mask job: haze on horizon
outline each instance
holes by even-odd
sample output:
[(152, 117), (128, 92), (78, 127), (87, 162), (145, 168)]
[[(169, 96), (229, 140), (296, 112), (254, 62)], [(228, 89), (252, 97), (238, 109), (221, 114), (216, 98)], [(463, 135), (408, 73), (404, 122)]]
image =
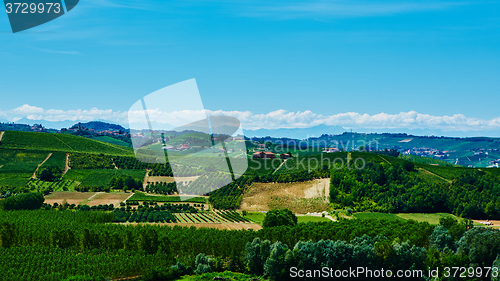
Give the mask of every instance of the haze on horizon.
[(126, 112), (135, 101), (163, 87), (196, 77), (205, 108), (217, 115), (228, 115), (240, 119), (245, 130), (310, 128), (317, 126), (334, 126), (366, 132), (440, 132), (444, 135), (500, 136), (499, 91), (500, 64), (499, 1), (371, 1), (253, 1), (248, 3), (211, 1), (147, 1), (92, 0), (82, 2), (70, 13), (56, 20), (24, 32), (11, 34), (6, 15), (0, 17), (0, 54), (2, 82), (1, 86), (0, 121), (9, 122), (28, 119), (36, 123), (50, 122), (103, 120), (124, 125)]

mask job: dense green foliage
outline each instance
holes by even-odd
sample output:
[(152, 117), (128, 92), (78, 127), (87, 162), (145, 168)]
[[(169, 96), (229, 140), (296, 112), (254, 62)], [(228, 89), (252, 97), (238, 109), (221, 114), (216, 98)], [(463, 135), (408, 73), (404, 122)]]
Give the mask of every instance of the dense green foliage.
[(146, 187), (146, 192), (150, 193), (154, 193), (167, 195), (171, 195), (177, 193), (178, 193), (177, 187), (175, 182), (168, 183), (164, 182), (158, 182), (154, 183), (148, 183)]
[(117, 189), (130, 190), (134, 191), (135, 190), (142, 190), (143, 186), (143, 181), (138, 179), (134, 179), (132, 176), (128, 175), (129, 176), (122, 175), (122, 176), (110, 178), (112, 179), (109, 182), (109, 186), (113, 189)]
[(244, 191), (251, 185), (253, 181), (253, 177), (249, 176), (241, 176), (235, 181), (225, 186), (210, 193), (209, 197), (209, 201), (215, 209), (234, 209), (239, 208)]
[(82, 183), (74, 190), (81, 191), (109, 191), (111, 187), (110, 183), (112, 178), (126, 177), (130, 176), (137, 181), (142, 181), (145, 175), (145, 170), (135, 170), (109, 169), (97, 170), (83, 169), (81, 170), (71, 169), (64, 175), (63, 179), (68, 180), (76, 181)]
[(265, 227), (288, 226), (295, 226), (297, 223), (297, 218), (294, 213), (287, 209), (274, 209), (267, 212), (264, 220), (263, 225)]
[[(316, 268), (323, 265), (344, 269), (354, 262), (367, 266), (403, 269), (431, 266), (471, 266), (475, 264), (489, 266), (500, 252), (496, 243), (500, 231), (476, 228), (466, 231), (458, 245), (458, 253), (441, 251), (439, 236), (447, 235), (443, 225), (438, 231), (427, 223), (418, 223), (414, 221), (344, 220), (337, 222), (311, 223), (265, 228), (258, 231), (245, 230), (231, 231), (202, 228), (192, 228), (140, 225), (106, 224), (116, 219), (114, 212), (52, 211), (19, 211), (3, 212), (0, 217), (0, 236), (2, 243), (0, 250), (0, 275), (3, 280), (59, 280), (77, 275), (85, 275), (92, 271), (92, 276), (116, 277), (140, 275), (150, 276), (152, 271), (167, 272), (169, 267), (175, 263), (173, 258), (193, 267), (197, 273), (228, 270), (230, 265), (233, 270), (247, 270), (255, 274), (263, 274), (269, 278), (277, 280), (286, 275), (290, 263), (302, 269)], [(446, 244), (450, 238), (444, 238)], [(490, 243), (483, 247), (483, 242)], [(488, 254), (482, 254), (485, 249)]]
[(70, 154), (70, 167), (73, 169), (114, 169), (115, 167), (113, 164), (112, 158), (103, 154), (93, 154), (75, 153)]
[[(170, 176), (170, 177), (174, 176), (172, 170), (171, 165), (170, 167), (169, 163), (165, 163), (167, 164), (150, 164), (150, 167), (148, 167), (152, 170), (149, 172), (149, 176)], [(183, 176), (185, 175), (179, 174), (176, 176)]]
[(4, 149), (0, 148), (0, 166), (3, 166), (0, 169), (0, 193), (5, 193), (9, 190), (12, 192), (20, 192), (15, 190), (19, 188), (24, 188), (26, 184), (33, 174), (40, 163), (48, 156), (47, 152)]
[(44, 196), (40, 193), (36, 193), (32, 192), (30, 193), (17, 194), (4, 199), (0, 201), (0, 208), (6, 211), (13, 210), (33, 210), (40, 209), (44, 201)]
[(41, 180), (42, 181), (47, 181), (52, 182), (60, 179), (62, 175), (63, 171), (57, 166), (48, 165), (42, 165), (44, 166), (37, 170), (36, 174), (37, 178)]
[(351, 207), (358, 211), (407, 212), (451, 212), (459, 216), (482, 219), (487, 218), (500, 218), (500, 178), (490, 173), (470, 171), (457, 177), (450, 185), (446, 183), (431, 183), (421, 180), (414, 171), (412, 166), (408, 165), (369, 162), (364, 169), (349, 169), (345, 167), (338, 170), (332, 170), (331, 178), (330, 201), (338, 206)]

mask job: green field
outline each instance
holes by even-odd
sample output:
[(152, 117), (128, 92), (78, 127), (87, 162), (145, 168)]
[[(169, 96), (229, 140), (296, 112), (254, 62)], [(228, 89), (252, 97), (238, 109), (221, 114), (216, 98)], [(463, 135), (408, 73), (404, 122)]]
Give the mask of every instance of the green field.
[(362, 213), (357, 213), (353, 214), (354, 218), (361, 219), (378, 219), (397, 220), (402, 220), (404, 219), (395, 214), (380, 213), (368, 212), (364, 212)]
[(0, 149), (0, 187), (4, 187), (8, 186), (14, 188), (19, 187), (23, 187), (31, 177), (40, 163), (48, 156), (48, 152), (34, 151), (21, 151), (6, 149)]
[[(317, 222), (325, 222), (331, 221), (330, 219), (322, 217), (308, 216), (297, 216), (298, 223)], [(248, 219), (255, 223), (262, 224), (264, 220), (266, 215), (265, 213), (257, 212), (249, 212), (244, 218)]]
[(70, 191), (74, 190), (77, 185), (78, 185), (77, 182), (68, 180), (63, 180), (59, 181), (51, 182), (42, 181), (37, 179), (31, 179), (25, 184), (31, 189), (29, 190), (34, 190), (41, 191), (45, 189), (50, 189), (53, 191)]
[(310, 216), (297, 216), (298, 222), (299, 223), (316, 222), (333, 222), (329, 219), (324, 217)]
[(130, 176), (135, 179), (143, 180), (146, 172), (145, 170), (124, 170), (120, 169), (106, 170), (94, 170), (90, 169), (82, 170), (71, 169), (64, 175), (63, 180), (70, 180), (82, 183), (79, 186), (107, 186), (113, 177)]
[(407, 213), (391, 214), (383, 213), (365, 212), (360, 213), (356, 213), (352, 215), (358, 219), (378, 219), (401, 220), (414, 220), (420, 222), (427, 222), (435, 225), (439, 224), (439, 219), (446, 217), (452, 217), (458, 220), (458, 221), (462, 221), (464, 219), (454, 216), (453, 214), (443, 213)]
[(137, 192), (131, 197), (126, 201), (139, 201), (160, 202), (180, 202), (201, 203), (205, 204), (206, 202), (206, 198), (202, 197), (182, 197), (182, 201), (180, 196), (175, 196), (153, 195), (148, 195), (144, 193), (140, 192)]
[(40, 168), (51, 166), (55, 166), (59, 168), (62, 171), (64, 171), (65, 167), (66, 157), (66, 153), (62, 152), (54, 152), (51, 156)]
[(65, 152), (75, 152), (98, 153), (109, 155), (129, 156), (133, 155), (133, 149), (117, 145), (66, 134), (42, 133), (11, 131), (6, 131), (3, 136), (0, 146), (0, 148), (31, 150), (40, 150), (54, 152), (58, 151)]

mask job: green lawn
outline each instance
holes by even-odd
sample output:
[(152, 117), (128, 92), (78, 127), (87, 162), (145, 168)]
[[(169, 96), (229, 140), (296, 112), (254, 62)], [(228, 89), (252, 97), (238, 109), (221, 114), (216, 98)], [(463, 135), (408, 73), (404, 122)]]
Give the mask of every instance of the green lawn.
[(420, 222), (426, 221), (430, 223), (431, 224), (439, 224), (439, 219), (443, 218), (444, 217), (452, 217), (460, 221), (464, 220), (463, 219), (448, 213), (401, 213), (396, 215), (406, 220), (412, 219), (413, 220)]
[[(297, 216), (298, 222), (299, 223), (314, 222), (318, 222), (331, 221), (330, 219), (321, 217), (307, 216)], [(260, 224), (264, 223), (263, 222), (265, 217), (265, 213), (255, 212), (249, 212), (245, 218), (251, 220), (251, 221)]]
[(325, 217), (306, 216), (297, 216), (298, 220), (298, 223), (316, 222), (321, 222), (330, 221), (331, 223), (331, 220)]
[(0, 186), (8, 186), (13, 188), (20, 187), (24, 187), (40, 163), (48, 156), (48, 152), (18, 150), (0, 149), (0, 170)]
[(354, 217), (358, 219), (381, 219), (396, 220), (400, 220), (404, 219), (395, 214), (380, 213), (372, 212), (363, 212), (361, 213), (357, 213), (353, 214)]
[(402, 220), (407, 220), (411, 219), (420, 222), (427, 222), (435, 225), (439, 224), (439, 219), (445, 217), (452, 217), (460, 221), (464, 220), (449, 213), (405, 213), (393, 214), (370, 212), (363, 212), (361, 213), (356, 213), (352, 215), (358, 219), (379, 219)]
[(263, 223), (265, 217), (265, 213), (255, 212), (250, 212), (244, 217), (256, 223), (261, 224)]

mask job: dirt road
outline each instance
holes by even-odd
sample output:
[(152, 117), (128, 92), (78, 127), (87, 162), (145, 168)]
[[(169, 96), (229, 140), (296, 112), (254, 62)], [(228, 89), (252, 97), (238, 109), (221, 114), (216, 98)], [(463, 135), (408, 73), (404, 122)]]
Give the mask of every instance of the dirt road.
[(34, 179), (36, 178), (36, 173), (41, 166), (51, 157), (53, 153), (49, 153), (45, 160), (41, 163), (38, 165), (31, 178)]

